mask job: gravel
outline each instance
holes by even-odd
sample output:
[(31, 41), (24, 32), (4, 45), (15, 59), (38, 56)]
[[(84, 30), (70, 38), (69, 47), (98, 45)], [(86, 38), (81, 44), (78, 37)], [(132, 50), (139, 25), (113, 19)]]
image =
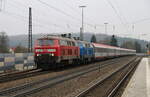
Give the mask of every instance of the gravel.
[[(75, 71), (81, 68), (85, 68), (91, 65), (93, 64), (91, 64), (89, 65), (77, 66), (73, 68), (67, 68), (63, 70), (56, 71), (52, 71), (48, 73), (40, 75), (29, 77), (22, 79), (20, 79), (8, 82), (4, 83), (0, 83), (0, 90), (12, 87), (16, 87), (15, 86), (23, 84), (32, 82), (38, 80), (47, 78), (56, 76), (57, 75), (64, 74), (68, 72)], [(98, 62), (100, 64), (103, 62)]]
[[(116, 85), (118, 81), (122, 79), (122, 76), (126, 74), (127, 71), (131, 69), (131, 67), (135, 66), (133, 65), (131, 65), (125, 68), (121, 71), (116, 74), (105, 81), (95, 88), (83, 97), (104, 97), (107, 95), (105, 94), (111, 91), (109, 90), (112, 90), (114, 86), (115, 85)], [(118, 95), (120, 97), (117, 93), (116, 95)]]
[(27, 97), (72, 97), (76, 94), (78, 93), (83, 89), (92, 83), (92, 81), (93, 81), (100, 77), (102, 78), (111, 73), (117, 69), (123, 64), (121, 63), (126, 63), (133, 58), (129, 57), (126, 60), (120, 61), (119, 62), (112, 65), (109, 65), (103, 68), (101, 68), (100, 72), (97, 70), (79, 77), (72, 79), (68, 81), (66, 81), (62, 83), (56, 85), (51, 88), (46, 89), (39, 92), (31, 95)]

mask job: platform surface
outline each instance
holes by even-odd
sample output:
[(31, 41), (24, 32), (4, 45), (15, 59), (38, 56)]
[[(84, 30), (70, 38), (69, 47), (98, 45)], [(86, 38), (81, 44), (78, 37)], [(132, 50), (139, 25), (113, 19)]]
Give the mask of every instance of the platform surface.
[(122, 96), (123, 97), (150, 97), (150, 58), (143, 58), (140, 63), (132, 77), (127, 86)]

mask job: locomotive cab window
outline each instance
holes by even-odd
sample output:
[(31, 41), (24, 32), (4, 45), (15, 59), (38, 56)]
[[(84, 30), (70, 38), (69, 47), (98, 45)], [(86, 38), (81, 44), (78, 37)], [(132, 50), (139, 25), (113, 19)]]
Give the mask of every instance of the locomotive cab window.
[(38, 41), (38, 45), (42, 46), (53, 45), (54, 45), (54, 40), (50, 39), (39, 39)]

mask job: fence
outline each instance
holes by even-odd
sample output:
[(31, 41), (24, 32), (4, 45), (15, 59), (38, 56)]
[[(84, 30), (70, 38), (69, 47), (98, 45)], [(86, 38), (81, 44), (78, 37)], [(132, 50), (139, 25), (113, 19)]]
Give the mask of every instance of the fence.
[(17, 53), (13, 54), (0, 54), (0, 72), (3, 72), (9, 70), (20, 70), (31, 69), (35, 68), (34, 59), (33, 53)]

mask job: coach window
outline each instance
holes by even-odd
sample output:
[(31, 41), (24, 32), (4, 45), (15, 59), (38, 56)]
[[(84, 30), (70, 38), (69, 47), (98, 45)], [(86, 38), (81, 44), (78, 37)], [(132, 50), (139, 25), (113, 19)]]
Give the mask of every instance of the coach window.
[(108, 53), (112, 53), (113, 52), (112, 49), (107, 50), (110, 52)]
[(95, 52), (98, 52), (99, 48), (95, 48)]
[(98, 48), (98, 52), (101, 52), (102, 50), (102, 48)]
[(105, 49), (103, 48), (101, 48), (101, 52), (105, 52)]
[(103, 48), (103, 51), (104, 53), (108, 51), (107, 50), (106, 48)]
[(104, 52), (106, 53), (107, 52), (107, 48), (103, 48)]
[(102, 49), (101, 47), (99, 52), (104, 52), (103, 47)]
[(109, 53), (112, 53), (113, 52), (112, 49), (109, 49)]
[(108, 52), (111, 53), (111, 49), (108, 48)]

